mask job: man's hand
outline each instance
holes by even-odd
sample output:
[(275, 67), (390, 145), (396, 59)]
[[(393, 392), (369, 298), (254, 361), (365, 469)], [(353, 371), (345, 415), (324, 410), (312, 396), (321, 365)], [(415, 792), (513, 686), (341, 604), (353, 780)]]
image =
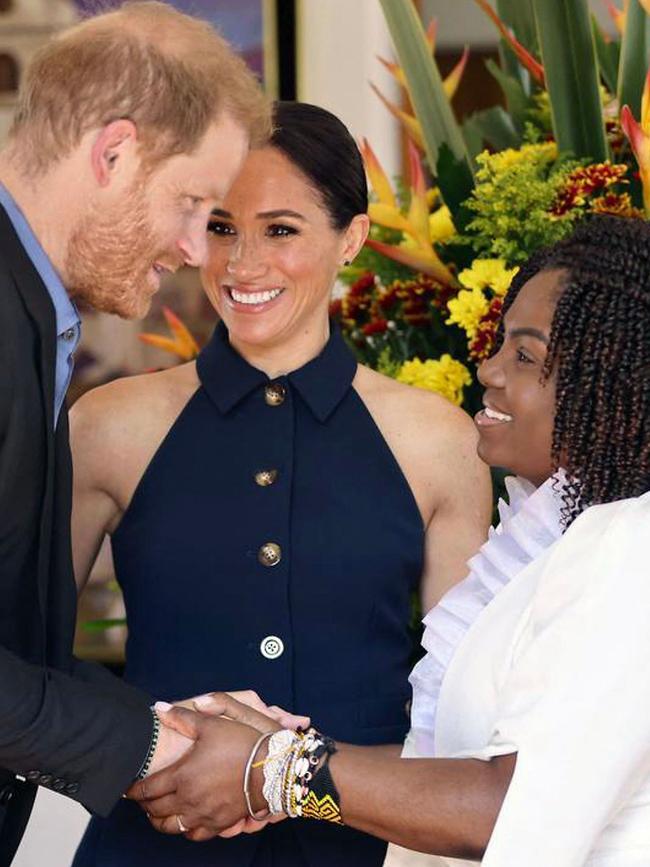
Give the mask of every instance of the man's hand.
[(193, 744), (194, 740), (193, 738), (174, 729), (161, 724), (158, 740), (152, 760), (149, 769), (148, 776), (152, 775), (177, 762), (184, 756)]
[[(165, 833), (184, 833), (191, 840), (205, 840), (224, 832), (229, 836), (240, 830), (250, 830), (251, 822), (246, 822), (247, 811), (243, 794), (243, 773), (245, 764), (260, 733), (277, 730), (283, 727), (270, 718), (222, 693), (215, 693), (210, 696), (210, 714), (199, 713), (183, 708), (158, 704), (157, 708), (164, 726), (196, 742), (184, 758), (168, 768), (134, 785), (127, 795), (141, 802), (155, 828)], [(259, 768), (254, 773), (253, 808), (262, 811), (265, 805), (261, 794), (262, 772)], [(261, 748), (259, 759), (265, 754)]]

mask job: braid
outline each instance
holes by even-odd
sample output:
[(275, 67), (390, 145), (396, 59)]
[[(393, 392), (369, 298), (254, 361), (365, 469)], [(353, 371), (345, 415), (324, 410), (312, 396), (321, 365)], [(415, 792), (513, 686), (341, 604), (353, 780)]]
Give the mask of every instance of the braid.
[[(650, 225), (642, 220), (598, 215), (580, 224), (570, 238), (535, 254), (517, 275), (504, 303), (504, 316), (522, 286), (540, 270), (562, 269), (565, 273), (553, 318), (544, 378), (556, 371), (556, 404), (551, 456), (554, 466), (566, 469), (567, 481), (562, 490), (565, 526), (569, 525), (586, 506), (639, 495), (650, 489)], [(500, 331), (498, 343), (504, 338)]]

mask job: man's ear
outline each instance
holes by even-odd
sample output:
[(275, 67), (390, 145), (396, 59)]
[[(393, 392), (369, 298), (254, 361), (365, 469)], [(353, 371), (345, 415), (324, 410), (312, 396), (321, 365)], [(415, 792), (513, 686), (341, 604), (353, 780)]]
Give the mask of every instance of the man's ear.
[(116, 171), (130, 155), (134, 155), (137, 142), (137, 130), (135, 125), (131, 120), (121, 119), (112, 122), (103, 127), (98, 133), (92, 145), (91, 152), (91, 163), (94, 176), (99, 185), (103, 187), (108, 186)]

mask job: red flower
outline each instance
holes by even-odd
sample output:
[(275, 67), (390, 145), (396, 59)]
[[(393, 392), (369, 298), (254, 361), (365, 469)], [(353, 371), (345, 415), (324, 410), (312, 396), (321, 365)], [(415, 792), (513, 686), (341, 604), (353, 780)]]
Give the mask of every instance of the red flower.
[(371, 272), (366, 272), (354, 283), (349, 287), (349, 294), (354, 297), (367, 295), (375, 288), (375, 275)]
[(362, 333), (366, 336), (383, 333), (388, 329), (388, 322), (384, 319), (375, 319), (362, 327)]
[(329, 312), (331, 318), (337, 319), (341, 316), (342, 312), (342, 303), (341, 299), (335, 299), (330, 303)]
[(627, 171), (627, 166), (623, 164), (613, 164), (608, 161), (579, 168), (571, 172), (550, 211), (553, 216), (558, 217), (563, 216), (575, 207), (585, 204), (585, 198), (597, 191), (605, 189), (615, 184), (623, 181)]

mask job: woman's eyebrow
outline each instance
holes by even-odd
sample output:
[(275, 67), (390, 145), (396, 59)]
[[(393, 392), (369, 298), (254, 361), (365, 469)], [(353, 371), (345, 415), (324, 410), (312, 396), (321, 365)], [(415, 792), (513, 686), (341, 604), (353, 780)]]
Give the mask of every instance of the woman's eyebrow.
[(303, 215), (290, 209), (279, 209), (263, 212), (259, 212), (256, 216), (260, 219), (277, 219), (283, 217), (288, 217), (297, 219), (303, 221), (306, 219)]
[(524, 336), (532, 337), (542, 342), (547, 347), (549, 343), (549, 339), (546, 334), (540, 330), (532, 327), (518, 327), (507, 332), (507, 336), (514, 338)]

